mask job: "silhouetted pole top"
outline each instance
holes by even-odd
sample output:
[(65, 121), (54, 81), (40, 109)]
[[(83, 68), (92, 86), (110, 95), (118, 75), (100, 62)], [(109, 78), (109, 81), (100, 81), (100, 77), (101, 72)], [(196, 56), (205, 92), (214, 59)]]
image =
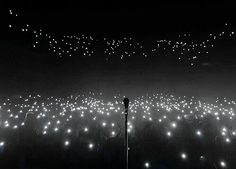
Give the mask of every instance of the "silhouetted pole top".
[(129, 99), (128, 98), (124, 98), (123, 101), (126, 111), (127, 110), (129, 105)]

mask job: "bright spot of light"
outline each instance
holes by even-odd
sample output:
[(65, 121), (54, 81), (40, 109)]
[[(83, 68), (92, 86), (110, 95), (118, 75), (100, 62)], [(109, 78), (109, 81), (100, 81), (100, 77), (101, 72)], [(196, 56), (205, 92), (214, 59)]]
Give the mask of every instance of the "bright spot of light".
[(86, 126), (84, 129), (84, 132), (88, 132), (88, 128)]
[(202, 136), (202, 132), (198, 130), (196, 131), (196, 135), (201, 136)]
[(169, 137), (173, 136), (171, 135), (173, 134), (169, 131), (165, 134)]
[(68, 140), (67, 139), (64, 143), (65, 146), (69, 146), (69, 144), (70, 144)]
[(4, 146), (5, 143), (2, 141), (0, 143), (0, 147)]
[(71, 133), (71, 129), (67, 129), (67, 133)]
[(226, 164), (224, 161), (220, 161), (220, 165), (222, 168), (226, 168), (227, 165)]
[(185, 160), (187, 157), (186, 153), (181, 153), (181, 158)]
[(170, 125), (174, 128), (178, 127), (177, 126), (175, 122), (174, 122)]
[(145, 162), (144, 166), (147, 168), (151, 167), (150, 166), (149, 162)]
[(230, 143), (231, 142), (229, 138), (227, 138), (224, 140), (228, 143)]
[(94, 146), (91, 142), (88, 147), (90, 148), (88, 149), (92, 149)]
[(111, 133), (113, 137), (115, 135), (115, 131), (113, 131)]
[(105, 121), (104, 123), (103, 121), (102, 126), (105, 127), (106, 125)]

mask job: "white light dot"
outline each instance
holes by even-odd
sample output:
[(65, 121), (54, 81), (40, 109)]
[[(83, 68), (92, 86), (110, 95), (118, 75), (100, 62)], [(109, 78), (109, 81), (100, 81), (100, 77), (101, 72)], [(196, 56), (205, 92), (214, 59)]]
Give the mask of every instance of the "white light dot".
[(68, 140), (67, 139), (64, 143), (65, 146), (69, 146), (69, 144), (70, 144)]
[(92, 149), (94, 146), (91, 142), (89, 145), (89, 149)]
[(84, 129), (84, 132), (88, 132), (88, 128), (86, 126)]
[(2, 141), (0, 143), (0, 147), (4, 146), (5, 143)]
[(166, 134), (168, 137), (172, 136), (172, 134), (169, 130)]
[(224, 161), (220, 161), (220, 165), (222, 168), (226, 168), (226, 163)]
[(188, 156), (184, 153), (181, 153), (181, 158), (185, 160), (187, 157)]
[(202, 136), (202, 135), (201, 131), (197, 130), (196, 133), (196, 135), (201, 136)]
[(228, 143), (230, 143), (231, 142), (229, 138), (227, 138), (224, 140)]
[(171, 125), (174, 129), (175, 128), (177, 127), (176, 123), (173, 122)]
[(147, 168), (151, 167), (150, 166), (149, 162), (145, 162), (144, 166)]

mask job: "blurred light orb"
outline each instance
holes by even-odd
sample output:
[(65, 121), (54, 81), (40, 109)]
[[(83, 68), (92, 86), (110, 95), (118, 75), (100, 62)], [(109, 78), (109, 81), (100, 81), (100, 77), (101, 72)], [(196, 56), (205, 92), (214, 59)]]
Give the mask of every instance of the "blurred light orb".
[(91, 142), (89, 145), (89, 149), (92, 149), (94, 146)]
[(70, 143), (67, 139), (64, 143), (65, 146), (69, 146)]
[(225, 162), (226, 161), (220, 161), (220, 165), (222, 168), (226, 168), (227, 166)]
[(197, 130), (196, 133), (198, 136), (202, 136), (202, 135), (201, 131)]
[(145, 162), (144, 166), (146, 167), (144, 168), (149, 168), (150, 166), (149, 162)]
[(2, 141), (0, 143), (0, 147), (4, 146), (5, 143)]
[(185, 160), (186, 158), (187, 160), (187, 156), (186, 153), (181, 153), (181, 158)]

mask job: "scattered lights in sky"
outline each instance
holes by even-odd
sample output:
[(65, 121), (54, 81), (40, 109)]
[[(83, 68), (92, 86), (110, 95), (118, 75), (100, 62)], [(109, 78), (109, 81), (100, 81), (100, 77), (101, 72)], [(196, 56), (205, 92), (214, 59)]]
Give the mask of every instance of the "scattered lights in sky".
[[(104, 60), (109, 61), (114, 59), (112, 58), (118, 57), (122, 60), (133, 57), (141, 57), (145, 59), (161, 56), (162, 55), (167, 56), (171, 56), (175, 60), (181, 62), (186, 63), (191, 66), (194, 66), (199, 63), (199, 59), (200, 60), (208, 55), (212, 48), (214, 48), (217, 42), (222, 40), (229, 39), (235, 39), (235, 31), (233, 31), (230, 24), (226, 23), (221, 31), (209, 33), (204, 39), (196, 41), (195, 37), (196, 35), (189, 33), (185, 33), (177, 35), (176, 34), (176, 38), (170, 39), (159, 39), (152, 43), (152, 47), (144, 45), (146, 43), (138, 40), (134, 37), (125, 37), (117, 39), (107, 38), (108, 37), (100, 38), (96, 38), (89, 35), (82, 34), (80, 35), (62, 35), (61, 38), (57, 38), (41, 29), (30, 25), (25, 21), (18, 18), (22, 23), (20, 24), (16, 24), (12, 23), (8, 25), (9, 29), (14, 30), (18, 30), (24, 33), (32, 35), (33, 42), (32, 47), (33, 49), (39, 47), (44, 47), (48, 48), (49, 53), (56, 54), (59, 58), (66, 57), (78, 56), (83, 57), (91, 57), (99, 53), (96, 49), (97, 44), (104, 46), (103, 50)], [(10, 16), (14, 18), (17, 16), (15, 10), (11, 9), (9, 11)]]

